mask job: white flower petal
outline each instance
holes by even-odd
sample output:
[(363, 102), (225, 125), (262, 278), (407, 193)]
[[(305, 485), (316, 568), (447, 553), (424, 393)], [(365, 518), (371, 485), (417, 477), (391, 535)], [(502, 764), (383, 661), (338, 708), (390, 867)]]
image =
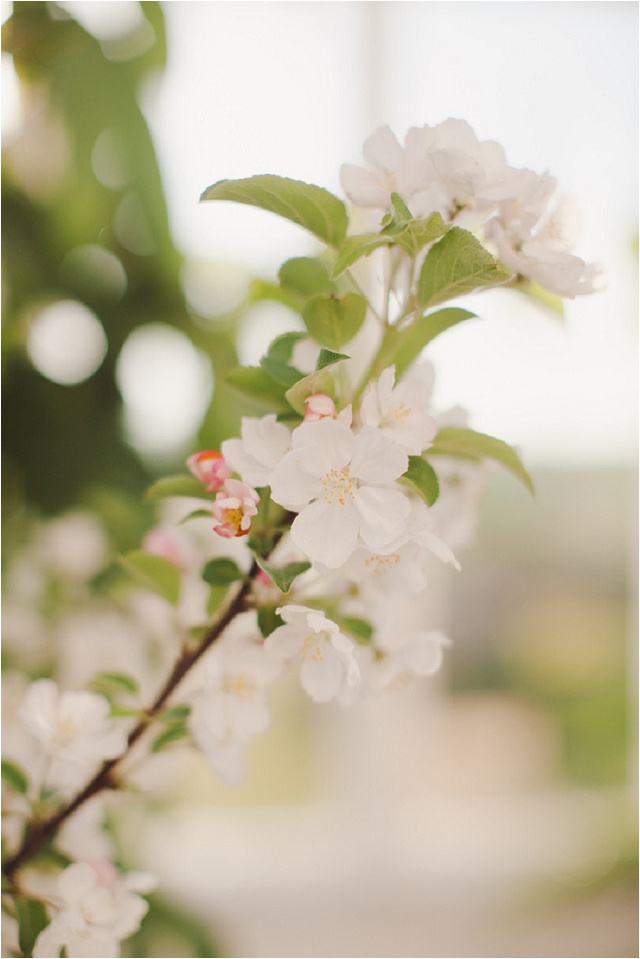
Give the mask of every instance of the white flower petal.
[(381, 484), (390, 483), (406, 472), (408, 465), (407, 455), (391, 440), (384, 436), (381, 431), (372, 426), (364, 426), (355, 439), (355, 447), (350, 468), (351, 474), (366, 483)]
[(409, 500), (400, 491), (370, 487), (362, 487), (356, 493), (354, 502), (360, 519), (360, 535), (365, 544), (373, 550), (387, 546), (404, 531), (410, 510)]
[(350, 201), (357, 206), (369, 209), (385, 209), (389, 204), (390, 192), (377, 176), (361, 167), (350, 164), (343, 164), (340, 171), (340, 181), (343, 189)]
[(323, 500), (318, 500), (302, 510), (293, 522), (290, 535), (293, 542), (312, 560), (322, 563), (331, 569), (337, 569), (347, 560), (357, 545), (359, 523), (356, 511), (349, 499), (343, 505), (336, 501), (330, 504)]
[(322, 659), (316, 658), (311, 654), (305, 656), (302, 665), (300, 675), (302, 686), (315, 702), (327, 702), (336, 696), (341, 686), (344, 667), (339, 654), (330, 644), (325, 641), (318, 644), (322, 646)]
[(270, 477), (271, 497), (275, 502), (294, 510), (299, 510), (311, 500), (323, 494), (323, 489), (319, 479), (302, 470), (297, 461), (300, 451), (294, 451), (287, 454), (273, 472)]

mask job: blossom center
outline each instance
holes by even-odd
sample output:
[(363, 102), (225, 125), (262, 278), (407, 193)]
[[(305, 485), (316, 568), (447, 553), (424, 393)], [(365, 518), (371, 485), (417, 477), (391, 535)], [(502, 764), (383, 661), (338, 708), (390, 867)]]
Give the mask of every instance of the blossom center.
[(393, 553), (388, 555), (378, 555), (370, 557), (365, 561), (365, 566), (372, 568), (375, 575), (387, 573), (389, 570), (399, 562), (399, 557), (397, 553)]
[(248, 698), (253, 694), (255, 687), (253, 683), (247, 678), (245, 674), (241, 673), (240, 674), (225, 677), (222, 685), (225, 692), (238, 696), (240, 698)]
[(345, 505), (347, 495), (348, 496), (354, 497), (354, 481), (346, 468), (329, 470), (324, 476), (320, 477), (320, 482), (323, 488), (325, 500), (330, 504), (336, 501), (342, 505)]
[(301, 650), (302, 657), (310, 656), (314, 660), (318, 662), (323, 661), (324, 658), (321, 645), (323, 637), (316, 635), (309, 635), (304, 638)]
[(395, 423), (400, 423), (404, 425), (407, 423), (411, 412), (410, 408), (403, 402), (401, 401), (390, 411), (384, 419), (384, 425), (391, 425)]
[(224, 521), (226, 526), (233, 531), (235, 536), (243, 535), (244, 531), (241, 526), (244, 514), (242, 509), (239, 507), (237, 508), (224, 510)]

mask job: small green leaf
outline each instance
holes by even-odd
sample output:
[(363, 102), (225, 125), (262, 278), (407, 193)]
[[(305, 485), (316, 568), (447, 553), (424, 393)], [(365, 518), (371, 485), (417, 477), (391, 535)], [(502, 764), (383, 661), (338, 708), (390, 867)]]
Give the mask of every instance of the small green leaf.
[(292, 360), (293, 353), (296, 343), (305, 338), (307, 334), (302, 332), (290, 332), (281, 335), (274, 339), (270, 345), (267, 352), (267, 356), (273, 359), (288, 363)]
[(476, 314), (460, 308), (449, 307), (416, 319), (410, 326), (402, 330), (392, 327), (386, 332), (373, 375), (374, 377), (391, 364), (395, 363), (397, 380), (433, 339), (448, 329), (467, 319), (476, 318)]
[(330, 278), (327, 269), (318, 259), (307, 257), (298, 257), (286, 261), (280, 269), (278, 275), (281, 286), (285, 287), (306, 298), (319, 294), (329, 294), (335, 292), (335, 285)]
[(225, 557), (212, 559), (205, 564), (202, 573), (202, 579), (206, 582), (213, 586), (217, 586), (228, 585), (235, 581), (243, 579), (245, 575), (234, 560)]
[(249, 289), (249, 302), (252, 303), (267, 301), (273, 301), (281, 303), (296, 312), (300, 314), (306, 300), (304, 297), (288, 288), (283, 287), (278, 284), (260, 279), (255, 279), (251, 281)]
[(203, 484), (194, 477), (188, 474), (181, 474), (161, 478), (156, 481), (147, 489), (145, 496), (146, 501), (154, 501), (173, 496), (183, 496), (193, 498), (207, 499), (207, 494)]
[(382, 233), (393, 238), (393, 242), (400, 246), (408, 255), (414, 256), (428, 243), (432, 242), (445, 234), (450, 228), (439, 213), (435, 212), (426, 218), (413, 218), (410, 211), (400, 196), (393, 192), (390, 197), (395, 211), (384, 218)]
[(211, 510), (203, 509), (198, 509), (191, 512), (184, 517), (179, 521), (179, 525), (185, 523), (189, 520), (198, 518), (205, 518), (210, 519), (212, 516)]
[(346, 234), (348, 219), (344, 203), (328, 191), (315, 185), (292, 179), (267, 174), (236, 180), (221, 180), (206, 189), (200, 197), (201, 202), (208, 200), (228, 200), (250, 205), (273, 212), (296, 223), (309, 231), (330, 246), (338, 247)]
[(305, 401), (308, 397), (318, 393), (323, 393), (333, 398), (335, 395), (335, 383), (330, 373), (325, 369), (314, 372), (299, 381), (286, 393), (286, 397), (291, 407), (297, 412), (304, 416), (305, 412)]
[(112, 718), (125, 718), (134, 717), (138, 718), (143, 715), (143, 711), (139, 709), (124, 707), (117, 705), (112, 705), (110, 711), (109, 716)]
[(206, 613), (209, 618), (212, 618), (218, 611), (226, 598), (228, 590), (228, 586), (212, 586), (210, 590), (206, 608)]
[(138, 690), (138, 683), (134, 678), (126, 674), (113, 672), (106, 672), (97, 675), (92, 681), (92, 685), (107, 686), (112, 686), (131, 694), (137, 694)]
[(342, 298), (331, 296), (315, 296), (307, 304), (303, 312), (304, 322), (312, 337), (325, 348), (337, 351), (354, 337), (364, 322), (367, 306), (365, 299), (356, 293), (348, 293)]
[(373, 635), (374, 629), (371, 622), (359, 617), (344, 616), (340, 618), (340, 624), (341, 628), (359, 641), (370, 642)]
[(428, 252), (421, 269), (417, 291), (418, 302), (425, 308), (471, 292), (476, 289), (502, 284), (514, 275), (498, 264), (491, 255), (470, 232), (455, 226)]
[(164, 712), (160, 718), (164, 722), (170, 722), (183, 721), (187, 719), (191, 713), (191, 706), (185, 704), (181, 704), (173, 707)]
[(2, 780), (8, 784), (12, 788), (23, 795), (27, 793), (29, 784), (27, 776), (19, 766), (10, 760), (2, 760), (1, 765), (1, 772)]
[(270, 377), (285, 389), (289, 389), (292, 386), (305, 375), (297, 369), (278, 359), (267, 355), (260, 360), (261, 367), (267, 372)]
[(19, 943), (22, 953), (26, 956), (30, 956), (37, 938), (40, 933), (50, 922), (44, 903), (39, 900), (20, 896), (14, 898), (19, 927)]
[(335, 353), (322, 347), (316, 365), (316, 371), (320, 371), (342, 360), (350, 359), (349, 355), (341, 353)]
[(343, 241), (333, 268), (332, 275), (334, 279), (338, 277), (361, 258), (369, 255), (381, 247), (390, 245), (394, 242), (391, 237), (377, 233), (368, 233), (348, 237)]
[(180, 591), (180, 573), (174, 565), (162, 557), (139, 550), (134, 550), (118, 558), (123, 568), (143, 587), (158, 593), (175, 606), (178, 602)]
[(188, 736), (189, 732), (184, 722), (176, 722), (166, 727), (154, 740), (149, 751), (153, 753), (157, 753), (175, 742)]
[(431, 465), (420, 456), (409, 456), (409, 467), (402, 477), (426, 502), (431, 507), (439, 497), (439, 482), (435, 471)]
[(311, 568), (311, 564), (307, 562), (297, 562), (291, 563), (284, 567), (278, 568), (267, 564), (262, 558), (257, 556), (256, 560), (261, 569), (269, 576), (282, 593), (288, 593), (295, 578)]
[(271, 411), (279, 413), (289, 411), (289, 407), (284, 397), (284, 388), (272, 378), (262, 367), (238, 367), (226, 375), (226, 382), (238, 392)]
[(534, 489), (532, 481), (515, 450), (505, 442), (494, 437), (464, 428), (448, 427), (440, 430), (436, 436), (433, 445), (426, 453), (428, 457), (441, 455), (459, 457), (475, 461), (479, 461), (486, 458), (494, 460), (503, 466), (524, 484), (527, 489), (534, 495)]
[(258, 608), (258, 626), (264, 639), (268, 636), (278, 627), (284, 625), (284, 621), (278, 613), (277, 615), (275, 606), (268, 606)]

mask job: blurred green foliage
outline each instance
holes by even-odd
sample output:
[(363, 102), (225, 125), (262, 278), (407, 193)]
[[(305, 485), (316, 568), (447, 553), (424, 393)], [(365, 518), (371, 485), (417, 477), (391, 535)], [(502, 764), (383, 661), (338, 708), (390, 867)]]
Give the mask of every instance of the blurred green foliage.
[[(155, 39), (143, 52), (133, 56), (95, 38), (55, 3), (16, 2), (2, 33), (3, 50), (11, 55), (20, 80), (24, 117), (23, 129), (4, 151), (2, 190), (3, 214), (3, 468), (5, 517), (22, 513), (26, 507), (50, 514), (84, 502), (102, 515), (121, 549), (135, 545), (151, 514), (140, 507), (141, 495), (151, 479), (150, 470), (122, 438), (121, 401), (114, 374), (121, 347), (132, 330), (152, 322), (178, 327), (211, 359), (217, 386), (198, 441), (211, 447), (236, 430), (241, 409), (236, 397), (230, 405), (222, 377), (237, 362), (234, 345), (234, 315), (211, 331), (188, 310), (180, 281), (182, 259), (171, 238), (161, 180), (152, 139), (139, 104), (140, 90), (164, 67), (166, 54), (163, 14), (159, 2), (144, 2), (140, 6)], [(106, 332), (109, 350), (99, 370), (83, 382), (69, 386), (52, 382), (34, 368), (25, 352), (30, 321), (41, 306), (60, 299), (75, 299), (96, 313)], [(126, 275), (126, 290), (114, 284), (98, 263), (82, 269), (82, 248), (95, 245), (118, 259)]]

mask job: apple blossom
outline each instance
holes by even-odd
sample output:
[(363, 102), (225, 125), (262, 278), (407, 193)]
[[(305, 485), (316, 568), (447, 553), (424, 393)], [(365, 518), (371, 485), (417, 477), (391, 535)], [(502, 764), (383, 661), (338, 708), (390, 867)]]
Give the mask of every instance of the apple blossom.
[(196, 478), (205, 484), (206, 492), (213, 492), (219, 490), (227, 479), (232, 476), (232, 470), (225, 461), (223, 454), (215, 450), (205, 450), (193, 454), (186, 460), (186, 465)]
[(371, 382), (362, 400), (361, 411), (362, 419), (365, 424), (379, 428), (387, 438), (397, 443), (404, 452), (410, 455), (418, 455), (430, 446), (437, 432), (438, 426), (436, 419), (425, 410), (431, 391), (431, 382), (422, 379), (417, 371), (407, 376), (394, 386), (395, 376), (395, 366), (390, 366), (382, 372), (377, 382)]
[(251, 487), (237, 480), (230, 479), (225, 482), (224, 489), (219, 491), (212, 506), (212, 510), (215, 522), (214, 531), (219, 535), (225, 538), (239, 537), (248, 534), (252, 516), (257, 515), (257, 504), (259, 500), (259, 494)]
[(34, 959), (49, 959), (60, 954), (60, 950), (64, 947), (69, 958), (94, 957), (101, 959), (120, 956), (119, 943), (134, 934), (148, 909), (148, 903), (137, 893), (148, 893), (156, 886), (155, 878), (145, 873), (131, 873), (122, 876), (110, 862), (77, 862), (67, 867), (59, 876), (57, 882), (57, 910), (51, 922), (37, 937), (33, 951)]
[(343, 691), (357, 689), (360, 679), (360, 671), (353, 653), (353, 643), (341, 633), (338, 625), (326, 617), (324, 613), (308, 607), (293, 604), (276, 609), (286, 624), (275, 629), (265, 640), (265, 647), (268, 653), (279, 661), (287, 662), (299, 655), (302, 659), (300, 678), (303, 687), (315, 702), (325, 702), (338, 697)]
[(272, 500), (300, 513), (291, 526), (291, 540), (311, 559), (333, 569), (340, 567), (361, 543), (373, 549), (388, 545), (404, 530), (410, 506), (407, 496), (390, 485), (407, 470), (407, 455), (377, 429), (366, 426), (356, 435), (343, 423), (328, 418), (317, 422), (301, 424), (292, 434), (292, 451), (286, 455), (273, 473), (271, 480)]

